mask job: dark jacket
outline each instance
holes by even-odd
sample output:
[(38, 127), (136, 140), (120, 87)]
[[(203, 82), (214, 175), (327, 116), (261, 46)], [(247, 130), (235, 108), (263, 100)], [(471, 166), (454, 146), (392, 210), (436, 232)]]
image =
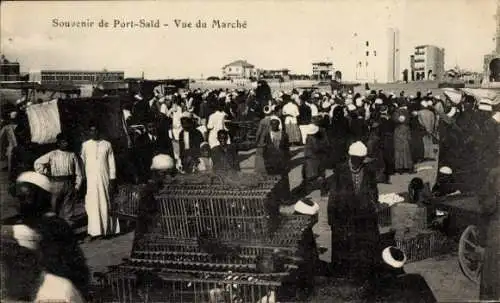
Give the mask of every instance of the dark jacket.
[(192, 172), (199, 162), (199, 158), (201, 155), (201, 151), (200, 146), (204, 139), (202, 134), (198, 129), (194, 129), (189, 131), (189, 149), (185, 149), (184, 135), (186, 131), (184, 130), (181, 131), (179, 137), (179, 150), (181, 162), (183, 167), (186, 172)]
[[(201, 154), (200, 150), (200, 146), (204, 141), (203, 135), (202, 134), (199, 130), (195, 129), (189, 131), (189, 143), (190, 147), (189, 152), (190, 156), (198, 158)], [(184, 136), (185, 130), (182, 130), (179, 135), (179, 147), (181, 159), (186, 152), (184, 140)]]
[(264, 139), (264, 160), (267, 173), (271, 175), (283, 174), (288, 173), (289, 169), (290, 153), (290, 146), (288, 138), (285, 132), (282, 130), (282, 135), (280, 143), (278, 149), (272, 142), (270, 133), (268, 132)]
[(213, 162), (213, 166), (214, 172), (218, 173), (222, 172), (231, 171), (238, 171), (240, 170), (237, 151), (232, 145), (228, 145), (224, 148), (219, 145), (212, 149), (211, 157)]
[(152, 162), (153, 157), (159, 154), (169, 154), (172, 158), (172, 149), (170, 140), (164, 137), (162, 138), (157, 136), (155, 141), (151, 139), (148, 133), (138, 136), (136, 143), (136, 149), (137, 166), (139, 171), (139, 175), (143, 178), (146, 178), (149, 174), (150, 169)]
[(357, 206), (356, 212), (371, 214), (375, 212), (376, 206), (378, 203), (378, 191), (376, 179), (376, 175), (372, 167), (371, 163), (364, 164), (364, 174), (360, 192), (356, 195), (354, 191), (354, 184), (352, 178), (352, 174), (350, 170), (348, 161), (337, 166), (334, 173), (334, 179), (331, 186), (328, 204), (328, 220), (330, 225), (339, 219), (344, 218), (346, 209), (352, 209), (353, 204), (350, 200), (356, 196), (356, 200), (361, 204)]

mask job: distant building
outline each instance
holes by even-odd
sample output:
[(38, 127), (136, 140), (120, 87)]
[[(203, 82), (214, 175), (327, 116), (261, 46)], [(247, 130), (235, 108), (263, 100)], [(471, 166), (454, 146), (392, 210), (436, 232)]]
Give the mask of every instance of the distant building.
[(387, 67), (388, 65), (387, 72), (387, 77), (386, 82), (390, 83), (391, 82), (395, 82), (399, 80), (400, 72), (400, 53), (399, 38), (400, 40), (399, 30), (394, 28), (389, 28), (387, 31)]
[(72, 70), (41, 70), (39, 75), (35, 75), (38, 73), (30, 73), (31, 77), (40, 79), (41, 84), (62, 83), (70, 83), (78, 85), (93, 84), (104, 82), (123, 81), (124, 79), (124, 71), (94, 71)]
[(315, 80), (330, 80), (332, 79), (333, 71), (333, 63), (331, 62), (313, 62), (312, 65), (313, 72), (312, 73), (312, 78)]
[(365, 35), (356, 32), (353, 38), (355, 44), (354, 48), (355, 60), (355, 78), (364, 82), (387, 83), (395, 82), (399, 80), (401, 75), (400, 64), (400, 34), (398, 28), (388, 28), (385, 35), (377, 35), (375, 39), (372, 35)]
[(445, 73), (444, 64), (445, 57), (445, 53), (444, 48), (440, 48), (436, 46), (430, 45), (421, 45), (415, 47), (413, 62), (413, 71), (410, 71), (415, 74), (415, 81), (424, 80), (442, 80)]
[(249, 63), (245, 60), (237, 60), (222, 67), (222, 73), (223, 77), (234, 79), (247, 79), (251, 77), (258, 77), (258, 71), (255, 66)]
[(4, 55), (2, 55), (0, 61), (0, 81), (19, 81), (21, 80), (20, 69), (20, 64), (17, 62), (12, 62), (8, 61)]
[(484, 79), (488, 82), (500, 82), (500, 1), (497, 4), (497, 11), (495, 16), (496, 20), (496, 32), (495, 36), (496, 46), (492, 53), (484, 55), (483, 73)]
[(263, 69), (258, 71), (259, 77), (261, 79), (278, 79), (289, 80), (290, 78), (290, 70), (288, 69), (268, 70), (265, 70)]

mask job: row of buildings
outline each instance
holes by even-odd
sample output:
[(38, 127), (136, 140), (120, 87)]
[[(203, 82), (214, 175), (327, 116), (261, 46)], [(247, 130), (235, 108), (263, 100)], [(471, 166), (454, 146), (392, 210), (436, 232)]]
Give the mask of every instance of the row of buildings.
[(222, 66), (222, 77), (232, 79), (248, 79), (252, 78), (259, 79), (277, 79), (286, 81), (296, 79), (302, 79), (306, 78), (316, 80), (328, 80), (332, 79), (333, 71), (333, 62), (316, 62), (312, 63), (312, 75), (302, 75), (292, 74), (290, 70), (285, 68), (281, 69), (260, 69), (255, 67), (255, 65), (251, 64), (245, 60), (237, 60)]
[(400, 81), (443, 80), (445, 74), (445, 53), (444, 49), (433, 45), (419, 45), (414, 48), (414, 52), (410, 56), (410, 68), (405, 70), (401, 70), (400, 31), (396, 28), (388, 28), (386, 34), (379, 36), (374, 40), (357, 33), (353, 34), (355, 65), (355, 79), (360, 81), (390, 83)]
[[(410, 57), (410, 69), (402, 70), (400, 66), (400, 34), (398, 29), (388, 28), (386, 36), (380, 36), (375, 40), (364, 39), (360, 34), (356, 33), (353, 36), (354, 45), (353, 50), (353, 58), (355, 62), (355, 80), (365, 82), (375, 82), (390, 83), (400, 81), (444, 80), (445, 74), (445, 49), (432, 45), (420, 45), (415, 47)], [(294, 79), (289, 69), (269, 70), (259, 69), (245, 60), (237, 60), (221, 67), (223, 78), (238, 79), (253, 78), (262, 79)], [(309, 78), (318, 81), (342, 78), (340, 72), (335, 70), (332, 62), (313, 62), (312, 67), (312, 73)]]

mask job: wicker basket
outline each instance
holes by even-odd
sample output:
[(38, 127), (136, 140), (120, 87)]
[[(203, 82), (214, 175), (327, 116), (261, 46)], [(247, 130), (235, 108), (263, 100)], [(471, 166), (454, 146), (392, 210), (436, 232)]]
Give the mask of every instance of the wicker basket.
[(257, 302), (266, 296), (275, 295), (281, 285), (285, 275), (280, 273), (272, 274), (250, 274), (201, 272), (185, 271), (156, 273), (145, 269), (134, 269), (118, 266), (106, 273), (106, 279), (98, 287), (108, 291), (103, 296), (103, 301), (108, 302), (170, 302), (174, 303), (181, 302), (208, 302), (212, 303), (227, 302)]
[(391, 207), (390, 207), (387, 205), (380, 205), (377, 210), (378, 222), (378, 224), (382, 227), (386, 227), (391, 226), (392, 219), (391, 218)]
[(430, 230), (421, 230), (418, 234), (408, 235), (401, 239), (396, 238), (396, 245), (407, 255), (407, 263), (419, 261), (425, 259), (434, 257), (438, 255), (449, 253), (451, 244), (449, 239), (445, 235), (438, 231)]

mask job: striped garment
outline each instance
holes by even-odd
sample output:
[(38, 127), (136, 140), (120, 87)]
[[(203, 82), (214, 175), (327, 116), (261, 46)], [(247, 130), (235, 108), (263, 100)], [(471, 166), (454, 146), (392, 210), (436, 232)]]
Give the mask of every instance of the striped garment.
[(82, 179), (82, 171), (79, 162), (75, 153), (71, 152), (64, 151), (58, 150), (54, 150), (37, 159), (34, 164), (34, 169), (38, 172), (50, 176), (55, 177), (74, 176), (76, 177), (75, 184), (78, 189), (81, 185)]
[(57, 99), (51, 101), (32, 105), (26, 108), (26, 113), (28, 117), (31, 134), (31, 141), (39, 144), (56, 143), (56, 137), (61, 131), (61, 125)]

